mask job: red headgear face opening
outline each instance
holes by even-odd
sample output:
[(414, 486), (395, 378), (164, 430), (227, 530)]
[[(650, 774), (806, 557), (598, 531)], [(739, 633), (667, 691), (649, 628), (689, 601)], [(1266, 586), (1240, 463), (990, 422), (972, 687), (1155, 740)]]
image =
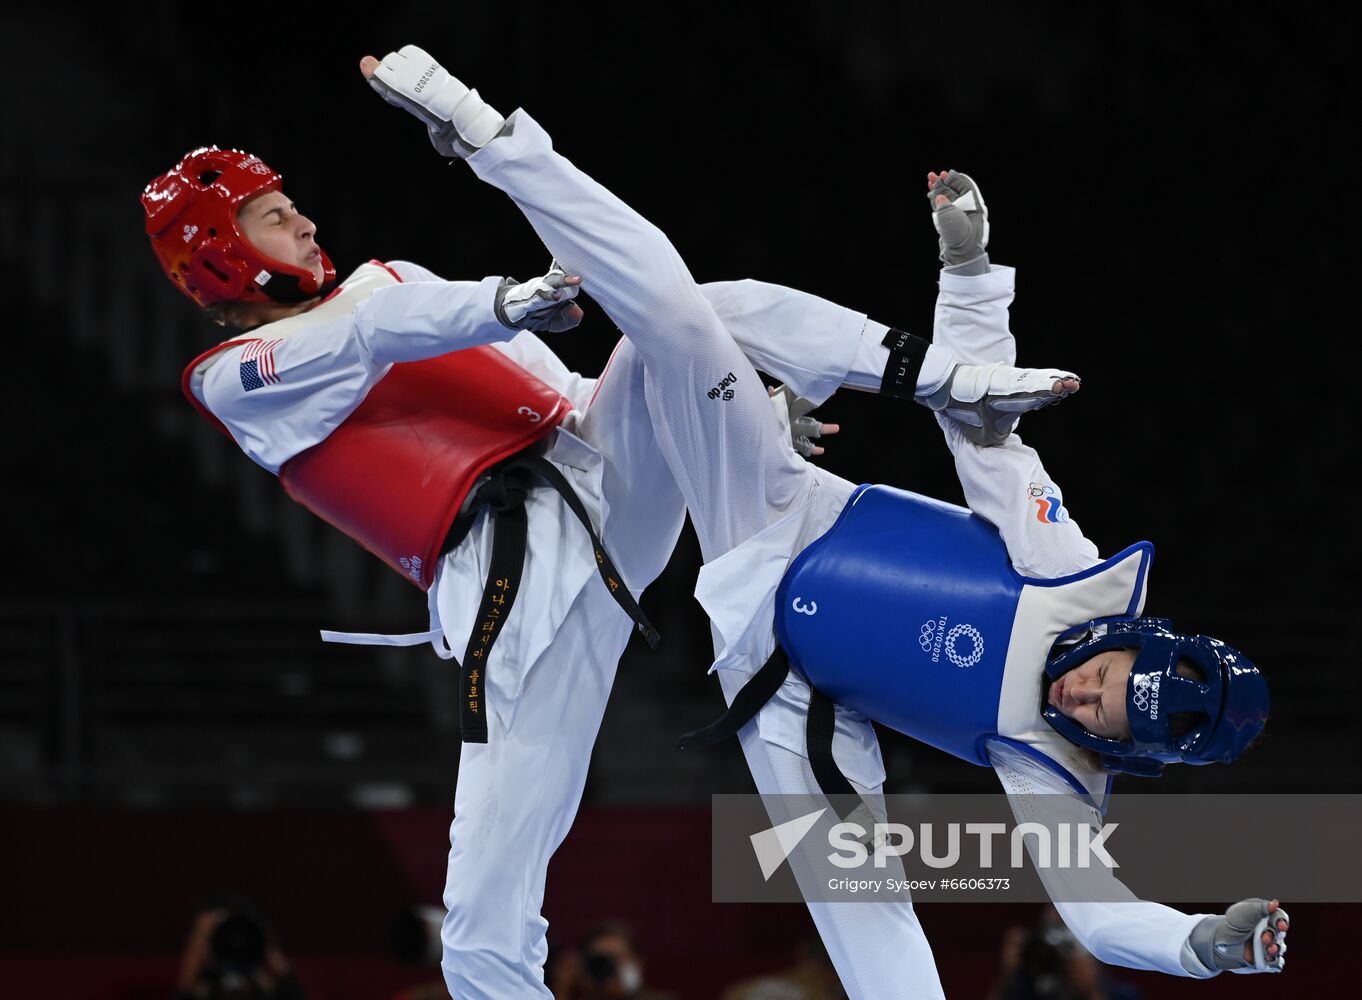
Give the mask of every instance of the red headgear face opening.
[(181, 291), (202, 307), (225, 301), (272, 300), (296, 303), (317, 294), (323, 285), (336, 279), (334, 265), (324, 251), (320, 254), (325, 274), (319, 282), (311, 271), (264, 255), (246, 240), (237, 225), (237, 213), (243, 203), (265, 192), (281, 191), (281, 176), (252, 154), (203, 146), (190, 152), (173, 168), (147, 185), (140, 199), (146, 215), (145, 229), (164, 272)]

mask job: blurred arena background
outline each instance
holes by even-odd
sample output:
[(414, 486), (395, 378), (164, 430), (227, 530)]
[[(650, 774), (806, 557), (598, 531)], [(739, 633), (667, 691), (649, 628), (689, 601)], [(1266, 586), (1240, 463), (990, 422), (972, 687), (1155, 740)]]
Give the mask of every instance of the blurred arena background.
[[(440, 976), (390, 955), (389, 921), (407, 906), (438, 903), (458, 753), (453, 674), (426, 649), (378, 651), (321, 645), (316, 630), (424, 630), (424, 599), (339, 534), (314, 521), (183, 402), (178, 374), (218, 333), (166, 286), (141, 233), (140, 188), (196, 144), (248, 148), (276, 167), (342, 273), (368, 258), (415, 260), (452, 279), (541, 272), (546, 255), (513, 205), (432, 153), (418, 127), (377, 100), (358, 75), (357, 58), (417, 41), (500, 109), (528, 108), (565, 152), (668, 232), (700, 281), (751, 276), (807, 289), (922, 335), (930, 330), (937, 261), (923, 194), (927, 169), (967, 169), (989, 193), (993, 260), (1020, 268), (1013, 322), (1025, 364), (1064, 364), (1085, 377), (1079, 398), (1024, 423), (1078, 521), (1106, 554), (1144, 537), (1159, 547), (1147, 611), (1235, 642), (1260, 664), (1273, 686), (1274, 714), (1262, 744), (1234, 768), (1174, 769), (1159, 791), (1362, 792), (1362, 668), (1355, 514), (1357, 301), (1347, 285), (1352, 248), (1344, 207), (1358, 164), (1348, 159), (1353, 28), (1223, 3), (1161, 11), (1127, 0), (1083, 8), (1049, 1), (1000, 12), (901, 3), (687, 6), (387, 3), (363, 13), (283, 3), (252, 11), (148, 1), (131, 8), (55, 2), (2, 8), (11, 67), (0, 107), (0, 272), (10, 309), (3, 414), (5, 567), (0, 608), (0, 994), (121, 1000), (169, 996), (195, 904), (217, 887), (243, 892), (266, 910), (311, 997), (385, 997)], [(549, 874), (550, 937), (566, 952), (604, 918), (632, 924), (652, 982), (684, 998), (720, 996), (730, 983), (790, 964), (809, 923), (801, 907), (715, 907), (708, 902), (708, 795), (752, 789), (737, 747), (679, 755), (674, 739), (719, 712), (704, 618), (690, 595), (699, 556), (689, 535), (643, 605), (664, 636), (662, 649), (630, 648), (605, 718), (580, 819)], [(823, 410), (845, 426), (825, 465), (853, 481), (878, 480), (961, 502), (948, 454), (926, 412), (844, 392)], [(1344, 970), (1347, 907), (1297, 906), (1288, 975), (1191, 982), (1122, 974), (1147, 996), (1323, 996)], [(921, 906), (951, 996), (985, 996), (999, 974), (1005, 927), (1032, 922), (1036, 907)], [(994, 776), (885, 731), (888, 790), (992, 790)], [(590, 304), (585, 323), (552, 343), (572, 367), (597, 374), (617, 335)], [(1216, 833), (1186, 831), (1185, 844), (1213, 855)]]

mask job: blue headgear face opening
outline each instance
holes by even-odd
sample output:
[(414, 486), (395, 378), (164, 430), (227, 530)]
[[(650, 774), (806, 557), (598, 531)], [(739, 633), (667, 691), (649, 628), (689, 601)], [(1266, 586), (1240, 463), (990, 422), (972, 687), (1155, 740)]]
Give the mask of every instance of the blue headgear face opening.
[[(1265, 680), (1254, 665), (1237, 650), (1214, 638), (1173, 632), (1171, 620), (1158, 618), (1108, 620), (1105, 634), (1083, 640), (1048, 662), (1044, 674), (1049, 683), (1104, 651), (1121, 648), (1137, 650), (1126, 691), (1126, 708), (1131, 730), (1130, 740), (1118, 740), (1095, 735), (1048, 704), (1041, 711), (1047, 723), (1069, 741), (1098, 753), (1105, 770), (1156, 777), (1168, 762), (1199, 764), (1234, 761), (1261, 731), (1268, 717), (1270, 701)], [(1173, 736), (1169, 722), (1179, 713), (1192, 713), (1199, 717), (1181, 736)], [(1204, 680), (1184, 677), (1177, 670), (1181, 660), (1191, 661), (1204, 675)]]

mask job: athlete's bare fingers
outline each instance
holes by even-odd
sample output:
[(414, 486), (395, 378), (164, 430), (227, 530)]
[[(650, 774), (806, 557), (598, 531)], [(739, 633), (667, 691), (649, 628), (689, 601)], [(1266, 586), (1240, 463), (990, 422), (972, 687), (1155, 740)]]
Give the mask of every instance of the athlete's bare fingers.
[(371, 55), (367, 55), (361, 58), (359, 65), (361, 72), (366, 80), (372, 77), (381, 62)]

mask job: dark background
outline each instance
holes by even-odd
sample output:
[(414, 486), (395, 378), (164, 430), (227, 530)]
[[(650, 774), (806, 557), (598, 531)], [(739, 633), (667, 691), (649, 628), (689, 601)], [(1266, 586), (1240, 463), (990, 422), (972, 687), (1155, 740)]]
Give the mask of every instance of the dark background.
[[(105, 825), (138, 822), (160, 831), (208, 816), (361, 826), (375, 807), (446, 816), (457, 760), (451, 677), (427, 650), (378, 652), (320, 646), (315, 629), (422, 630), (421, 595), (305, 514), (182, 401), (179, 369), (220, 334), (168, 287), (146, 245), (137, 194), (190, 147), (212, 143), (255, 151), (276, 169), (342, 273), (368, 258), (415, 260), (452, 279), (542, 272), (546, 255), (513, 204), (433, 153), (417, 124), (376, 99), (355, 64), (414, 40), (503, 112), (526, 107), (564, 152), (664, 229), (702, 281), (750, 276), (806, 289), (926, 336), (935, 292), (935, 240), (923, 195), (927, 169), (964, 169), (982, 183), (992, 212), (992, 259), (1020, 269), (1013, 318), (1022, 364), (1060, 364), (1083, 374), (1083, 393), (1025, 424), (1074, 517), (1107, 555), (1142, 537), (1159, 547), (1147, 610), (1240, 646), (1269, 676), (1275, 704), (1266, 737), (1237, 767), (1181, 768), (1158, 782), (1160, 791), (1361, 791), (1362, 734), (1351, 466), (1356, 460), (1348, 208), (1355, 176), (1347, 65), (1357, 57), (1355, 32), (1287, 9), (1267, 14), (1224, 3), (1155, 11), (1140, 3), (1034, 4), (1009, 12), (891, 3), (715, 7), (396, 3), (360, 10), (284, 5), (250, 11), (170, 4), (4, 7), (10, 66), (0, 122), (0, 273), (11, 310), (4, 391), (6, 568), (0, 602), (0, 838), (39, 852), (7, 900), (0, 879), (0, 952), (95, 946), (23, 918), (38, 893), (99, 887), (99, 874), (68, 880), (42, 865), (70, 855), (33, 831), (64, 822), (98, 840)], [(584, 816), (704, 810), (710, 793), (751, 790), (737, 747), (680, 757), (671, 742), (718, 711), (705, 621), (690, 595), (699, 558), (689, 535), (644, 604), (666, 639), (661, 651), (627, 653), (597, 748)], [(824, 408), (845, 426), (824, 464), (847, 479), (883, 481), (959, 502), (949, 456), (925, 410), (844, 392)], [(985, 789), (992, 775), (885, 733), (889, 791)], [(597, 308), (553, 345), (577, 371), (598, 373), (617, 335)], [(176, 929), (202, 886), (166, 876), (138, 895)], [(155, 919), (108, 951), (173, 952), (179, 939)], [(181, 849), (209, 864), (234, 848), (210, 835)], [(412, 892), (434, 901), (438, 887), (413, 877)]]

